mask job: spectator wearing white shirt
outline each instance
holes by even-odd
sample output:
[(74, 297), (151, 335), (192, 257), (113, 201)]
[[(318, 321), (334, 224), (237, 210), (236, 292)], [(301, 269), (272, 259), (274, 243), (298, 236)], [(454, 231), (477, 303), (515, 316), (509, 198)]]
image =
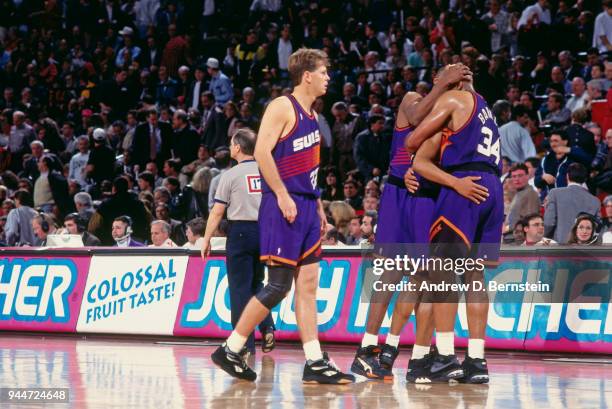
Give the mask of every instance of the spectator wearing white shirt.
[(178, 247), (170, 238), (171, 227), (168, 223), (162, 220), (156, 220), (151, 223), (151, 238), (152, 244), (147, 247), (156, 248), (174, 248)]
[(541, 23), (549, 25), (551, 24), (551, 13), (549, 9), (549, 4), (548, 0), (537, 0), (537, 2), (532, 5), (525, 8), (518, 22), (517, 27), (519, 29), (523, 26), (527, 24), (530, 19), (535, 19), (533, 23), (537, 24)]
[(86, 178), (86, 174), (85, 170), (89, 159), (89, 141), (88, 137), (83, 135), (77, 139), (77, 147), (79, 152), (72, 156), (69, 163), (69, 180), (74, 180), (78, 182), (81, 187), (85, 187), (87, 185)]
[(603, 11), (596, 17), (594, 26), (593, 37), (593, 47), (595, 47), (601, 52), (612, 51), (612, 0), (603, 0)]
[(198, 217), (190, 221), (186, 225), (186, 236), (188, 241), (181, 247), (194, 250), (200, 250), (204, 241), (203, 237), (205, 229), (205, 223), (202, 217)]
[(572, 93), (572, 97), (569, 98), (566, 104), (566, 108), (573, 112), (584, 107), (587, 103), (588, 95), (586, 91), (586, 84), (583, 78), (579, 77), (575, 77), (571, 83)]

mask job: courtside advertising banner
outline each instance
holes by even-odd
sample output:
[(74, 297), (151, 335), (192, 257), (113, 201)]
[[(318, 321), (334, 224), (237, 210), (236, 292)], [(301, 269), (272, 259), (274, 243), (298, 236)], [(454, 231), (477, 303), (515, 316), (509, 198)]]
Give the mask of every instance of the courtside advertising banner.
[(17, 257), (11, 256), (0, 257), (0, 329), (20, 331), (70, 332), (75, 331), (91, 257), (87, 255), (79, 256), (63, 256), (51, 257), (33, 252), (29, 255)]
[[(16, 256), (6, 250), (0, 260), (0, 329), (19, 331), (169, 335), (205, 338), (225, 338), (232, 329), (226, 261), (224, 255), (216, 255), (203, 261), (199, 255), (178, 252), (126, 254), (104, 254), (91, 256), (89, 252), (59, 253), (55, 256), (52, 250), (23, 252)], [(513, 251), (503, 252), (498, 267), (485, 270), (490, 302), (487, 331), (487, 348), (571, 352), (612, 353), (612, 282), (611, 277), (612, 257), (608, 252), (544, 251)], [(319, 266), (319, 284), (317, 292), (317, 315), (320, 338), (323, 342), (359, 342), (365, 330), (373, 288), (381, 286), (376, 264), (357, 253), (327, 251)], [(294, 304), (294, 288), (272, 311), (278, 340), (299, 340)], [(467, 345), (468, 331), (466, 302), (460, 302), (455, 328), (458, 347)], [(395, 302), (411, 281), (407, 275), (394, 294), (381, 328), (381, 340), (388, 331)], [(414, 343), (415, 319), (413, 314), (402, 332), (401, 344), (408, 345)]]
[(150, 256), (93, 256), (86, 284), (76, 332), (92, 332), (130, 334), (172, 335), (175, 317), (182, 291), (188, 257), (184, 255), (174, 256), (166, 255), (162, 257)]

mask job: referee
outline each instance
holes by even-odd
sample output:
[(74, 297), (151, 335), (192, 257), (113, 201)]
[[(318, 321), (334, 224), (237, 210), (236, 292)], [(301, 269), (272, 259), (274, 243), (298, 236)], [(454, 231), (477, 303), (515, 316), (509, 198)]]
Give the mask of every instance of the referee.
[[(253, 156), (256, 140), (255, 132), (244, 128), (236, 131), (231, 140), (230, 147), (231, 158), (236, 160), (238, 164), (221, 175), (215, 194), (213, 207), (208, 218), (202, 246), (202, 257), (209, 256), (211, 247), (210, 240), (222, 219), (226, 208), (229, 227), (226, 248), (227, 273), (230, 296), (232, 326), (235, 327), (247, 303), (263, 286), (264, 270), (260, 260), (258, 214), (261, 198), (261, 179), (256, 161)], [(263, 341), (262, 348), (263, 352), (270, 352), (275, 347), (274, 332), (274, 323), (269, 313), (259, 326)], [(252, 333), (247, 340), (245, 352), (255, 353), (254, 337)]]

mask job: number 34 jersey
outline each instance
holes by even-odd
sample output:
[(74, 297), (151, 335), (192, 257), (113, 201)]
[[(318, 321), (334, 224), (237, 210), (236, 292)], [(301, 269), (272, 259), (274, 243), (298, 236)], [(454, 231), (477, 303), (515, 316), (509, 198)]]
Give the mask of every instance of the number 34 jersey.
[(444, 130), (440, 150), (440, 164), (443, 169), (447, 169), (470, 163), (482, 162), (498, 169), (500, 174), (502, 166), (500, 158), (500, 140), (498, 128), (493, 114), (482, 96), (472, 92), (474, 100), (474, 107), (469, 119), (463, 127), (456, 131)]
[[(289, 193), (315, 197), (319, 197), (320, 193), (317, 187), (317, 178), (320, 162), (320, 133), (318, 123), (315, 115), (304, 110), (292, 94), (288, 96), (291, 101), (296, 120), (292, 129), (284, 136), (279, 139), (272, 153), (281, 178)], [(264, 194), (272, 192), (270, 188), (262, 177), (262, 189)]]

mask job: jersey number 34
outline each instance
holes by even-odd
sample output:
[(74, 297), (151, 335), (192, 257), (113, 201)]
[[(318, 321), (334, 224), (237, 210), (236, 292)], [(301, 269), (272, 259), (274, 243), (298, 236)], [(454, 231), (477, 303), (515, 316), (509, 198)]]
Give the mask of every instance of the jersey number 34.
[(484, 136), (482, 143), (478, 145), (477, 152), (487, 157), (495, 156), (495, 165), (499, 164), (500, 158), (500, 137), (492, 144), (493, 132), (490, 128), (486, 127), (482, 127), (481, 131)]

